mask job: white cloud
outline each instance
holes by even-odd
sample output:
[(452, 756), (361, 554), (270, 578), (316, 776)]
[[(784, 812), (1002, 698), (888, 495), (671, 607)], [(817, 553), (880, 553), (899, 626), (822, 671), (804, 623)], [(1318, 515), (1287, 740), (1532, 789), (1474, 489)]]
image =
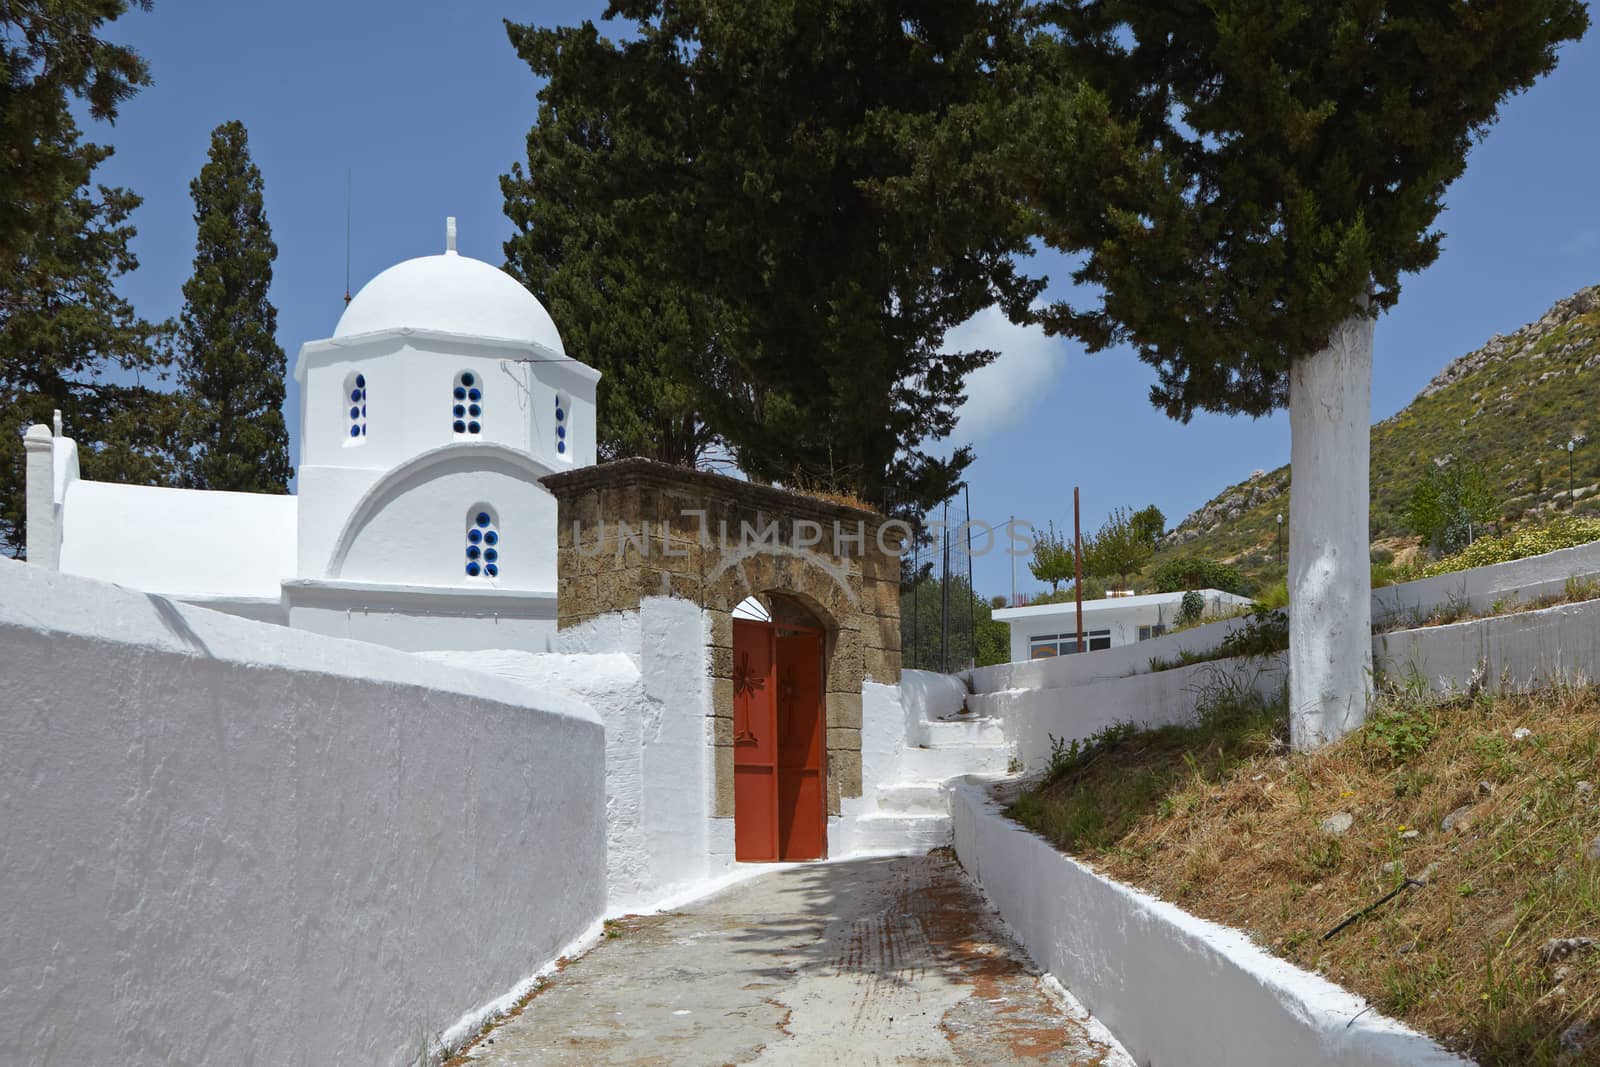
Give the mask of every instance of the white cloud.
[(972, 373), (966, 381), (967, 399), (960, 409), (955, 438), (962, 443), (974, 442), (1017, 423), (1045, 395), (1066, 367), (1067, 347), (1061, 339), (1046, 336), (1041, 326), (1012, 324), (998, 307), (989, 307), (947, 333), (944, 348), (948, 351), (991, 349), (1001, 353), (994, 362)]

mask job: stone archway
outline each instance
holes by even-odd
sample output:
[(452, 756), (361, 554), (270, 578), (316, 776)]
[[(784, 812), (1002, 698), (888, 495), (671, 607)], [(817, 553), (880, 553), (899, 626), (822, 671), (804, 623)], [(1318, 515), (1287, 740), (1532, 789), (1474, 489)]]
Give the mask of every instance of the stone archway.
[(637, 611), (643, 599), (660, 596), (691, 600), (704, 610), (714, 766), (713, 816), (730, 820), (735, 816), (735, 671), (733, 611), (747, 596), (781, 594), (822, 622), (826, 635), (822, 652), (826, 814), (839, 815), (841, 798), (861, 796), (862, 692), (866, 681), (895, 685), (900, 680), (899, 551), (910, 535), (909, 528), (878, 513), (779, 489), (637, 458), (555, 474), (542, 479), (558, 501), (558, 630), (578, 626), (611, 614)]

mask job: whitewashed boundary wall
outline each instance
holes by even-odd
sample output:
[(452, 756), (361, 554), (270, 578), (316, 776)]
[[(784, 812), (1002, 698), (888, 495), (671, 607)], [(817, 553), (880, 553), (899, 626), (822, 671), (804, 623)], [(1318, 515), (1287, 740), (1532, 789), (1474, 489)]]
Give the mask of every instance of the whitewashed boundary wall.
[(1287, 677), (1286, 658), (1280, 654), (1271, 657), (1214, 661), (1090, 683), (1073, 687), (1003, 692), (968, 697), (968, 705), (978, 712), (999, 717), (1006, 737), (1026, 771), (1038, 770), (1049, 760), (1053, 737), (1064, 743), (1087, 738), (1109, 726), (1128, 721), (1152, 727), (1193, 721), (1202, 694), (1224, 690), (1253, 691), (1270, 700), (1281, 696)]
[(708, 845), (712, 808), (705, 766), (709, 744), (705, 707), (695, 701), (706, 685), (705, 621), (699, 608), (689, 601), (646, 597), (639, 611), (602, 617), (562, 634), (562, 640), (581, 647), (606, 647), (618, 651), (540, 654), (511, 650), (425, 653), (429, 658), (495, 674), (539, 691), (566, 694), (592, 707), (605, 722), (606, 737), (607, 914), (650, 910), (662, 901), (691, 892), (725, 869), (720, 862), (713, 871)]
[(0, 1062), (191, 1064), (409, 1064), (435, 1037), (525, 980), (594, 922), (604, 905), (603, 726), (583, 705), (383, 648), (295, 632), (9, 561), (0, 561), (0, 911)]
[[(1446, 694), (1484, 688), (1503, 693), (1524, 692), (1551, 684), (1584, 683), (1600, 680), (1600, 601), (1585, 602), (1381, 634), (1373, 639), (1375, 671), (1390, 682), (1402, 684), (1419, 677), (1432, 692)], [(1124, 721), (1153, 726), (1192, 721), (1201, 695), (1220, 688), (1253, 689), (1268, 699), (1279, 695), (1288, 673), (1284, 656), (1222, 660), (1071, 687), (971, 695), (967, 701), (974, 710), (1001, 717), (1005, 734), (1026, 768), (1035, 771), (1049, 759), (1052, 735), (1065, 741), (1086, 738), (1109, 725)]]
[[(1564, 592), (1568, 579), (1600, 577), (1600, 541), (1551, 553), (1375, 589), (1371, 597), (1374, 625), (1383, 626), (1423, 618), (1437, 608), (1456, 605), (1475, 613), (1490, 610), (1499, 601), (1508, 605)], [(1216, 649), (1226, 635), (1248, 620), (1236, 617), (1149, 640), (1089, 654), (994, 665), (963, 673), (975, 692), (981, 694), (1020, 689), (1062, 688), (1149, 671), (1151, 659), (1174, 660), (1183, 652), (1204, 653)]]
[(1006, 818), (979, 786), (959, 786), (952, 797), (955, 849), (964, 870), (977, 881), (1038, 964), (1062, 982), (1115, 1036), (1140, 1064), (1204, 1067), (1462, 1067), (1468, 1062), (1445, 1051), (1428, 1038), (1371, 1011), (1363, 999), (1259, 949), (1243, 933), (1194, 917), (1173, 905), (1099, 875)]

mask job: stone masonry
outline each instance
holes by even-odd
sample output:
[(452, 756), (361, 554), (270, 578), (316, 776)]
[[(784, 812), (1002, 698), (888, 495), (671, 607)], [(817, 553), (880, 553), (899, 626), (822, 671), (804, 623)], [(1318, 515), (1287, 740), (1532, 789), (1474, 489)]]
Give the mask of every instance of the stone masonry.
[(722, 476), (634, 458), (547, 476), (543, 481), (558, 501), (558, 628), (568, 628), (607, 613), (637, 610), (643, 597), (670, 596), (694, 600), (709, 616), (708, 668), (712, 676), (717, 817), (733, 816), (733, 665), (731, 612), (745, 597), (777, 594), (805, 606), (827, 629), (825, 668), (828, 812), (839, 814), (840, 798), (861, 795), (862, 683), (898, 684), (901, 666), (898, 552), (910, 529), (875, 512)]

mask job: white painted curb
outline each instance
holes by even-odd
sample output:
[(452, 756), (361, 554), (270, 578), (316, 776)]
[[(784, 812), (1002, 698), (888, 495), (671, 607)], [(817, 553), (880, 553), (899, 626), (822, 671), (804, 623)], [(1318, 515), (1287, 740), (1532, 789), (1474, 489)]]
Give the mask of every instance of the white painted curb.
[(1151, 896), (1098, 874), (1006, 818), (980, 785), (958, 785), (951, 798), (956, 853), (964, 869), (981, 887), (1040, 967), (1057, 977), (1142, 1065), (1197, 1067), (1459, 1067), (1470, 1062), (1444, 1050), (1431, 1039), (1373, 1011), (1364, 999), (1261, 950), (1240, 931), (1202, 920)]

